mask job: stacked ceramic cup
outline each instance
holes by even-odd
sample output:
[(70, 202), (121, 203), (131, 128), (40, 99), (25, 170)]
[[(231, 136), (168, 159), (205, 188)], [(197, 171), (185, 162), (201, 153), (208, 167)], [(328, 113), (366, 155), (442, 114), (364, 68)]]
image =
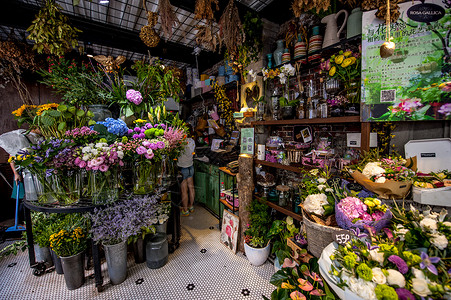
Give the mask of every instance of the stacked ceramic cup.
[(313, 54), (311, 54), (321, 49), (323, 41), (323, 37), (319, 34), (320, 32), (320, 28), (319, 26), (315, 26), (312, 30), (312, 35), (309, 40), (309, 44), (308, 53), (309, 53), (308, 62), (313, 61), (321, 58), (321, 56), (319, 53)]
[[(300, 36), (299, 34), (297, 43), (295, 44), (294, 53), (294, 59), (298, 59), (301, 57), (306, 55), (307, 53), (306, 43), (303, 41), (301, 35)], [(304, 63), (306, 60), (304, 57), (300, 62)]]
[(291, 60), (289, 49), (286, 49), (285, 47), (284, 52), (282, 55), (282, 64), (284, 64), (290, 62), (290, 58)]

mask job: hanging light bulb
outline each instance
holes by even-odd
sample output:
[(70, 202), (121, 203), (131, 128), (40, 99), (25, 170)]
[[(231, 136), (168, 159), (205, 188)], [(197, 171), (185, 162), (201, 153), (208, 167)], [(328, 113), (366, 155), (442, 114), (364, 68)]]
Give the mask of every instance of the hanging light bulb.
[(390, 30), (390, 0), (387, 0), (386, 22), (386, 41), (381, 45), (380, 50), (380, 56), (383, 58), (387, 58), (393, 55), (395, 48), (395, 43), (391, 41)]

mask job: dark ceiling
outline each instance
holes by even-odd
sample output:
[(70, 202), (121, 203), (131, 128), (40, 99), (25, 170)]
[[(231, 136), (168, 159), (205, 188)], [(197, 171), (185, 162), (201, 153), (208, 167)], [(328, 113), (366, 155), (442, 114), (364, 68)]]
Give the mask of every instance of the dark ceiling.
[[(149, 53), (153, 56), (161, 57), (166, 63), (181, 67), (196, 64), (193, 50), (197, 46), (195, 42), (195, 26), (200, 22), (194, 19), (194, 12), (195, 0), (171, 0), (172, 5), (179, 20), (178, 26), (174, 28), (173, 35), (168, 41), (162, 38), (156, 48), (149, 48), (139, 39), (139, 31), (141, 27), (147, 24), (146, 14), (142, 0), (112, 0), (106, 5), (96, 3), (100, 0), (85, 1), (81, 0), (79, 5), (73, 7), (72, 0), (58, 0), (56, 1), (62, 8), (62, 12), (68, 16), (71, 24), (83, 31), (79, 36), (81, 46), (91, 45), (95, 54), (112, 55), (125, 55), (129, 60), (141, 59)], [(2, 2), (2, 8), (0, 12), (0, 38), (4, 39), (10, 35), (11, 29), (15, 35), (24, 35), (42, 4), (43, 0), (8, 0)], [(258, 11), (262, 17), (279, 24), (292, 17), (289, 0), (242, 0), (236, 3), (242, 17), (249, 10)], [(210, 52), (203, 50), (198, 57), (198, 68), (202, 71), (223, 59), (223, 54)], [(158, 11), (158, 0), (146, 0), (146, 6), (149, 11)], [(219, 0), (220, 9), (215, 15), (217, 21), (228, 2), (224, 0)], [(155, 27), (157, 32), (161, 30), (161, 26), (159, 22)], [(219, 29), (216, 23), (214, 28)]]

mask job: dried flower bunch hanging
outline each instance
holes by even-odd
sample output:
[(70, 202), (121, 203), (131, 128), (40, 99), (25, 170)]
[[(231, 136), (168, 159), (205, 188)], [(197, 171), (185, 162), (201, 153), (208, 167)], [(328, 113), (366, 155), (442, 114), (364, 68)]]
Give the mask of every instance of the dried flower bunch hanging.
[(345, 5), (346, 5), (352, 9), (358, 7), (358, 6), (360, 2), (356, 0), (340, 0), (341, 3)]
[(214, 52), (215, 51), (217, 46), (219, 45), (218, 49), (220, 49), (222, 45), (222, 42), (220, 38), (218, 33), (214, 34), (213, 33), (213, 27), (211, 23), (210, 24), (204, 25), (197, 25), (196, 28), (197, 31), (195, 39), (197, 44), (206, 50)]
[(34, 48), (38, 53), (44, 53), (60, 56), (68, 52), (78, 45), (78, 34), (80, 30), (69, 25), (67, 17), (60, 12), (61, 7), (56, 4), (54, 0), (46, 0), (44, 5), (38, 13), (32, 23), (32, 25), (26, 30), (30, 33), (27, 38), (35, 42)]
[(322, 11), (327, 11), (331, 5), (330, 0), (294, 0), (292, 4), (292, 9), (294, 13), (295, 16), (298, 17), (303, 13), (309, 11), (313, 9), (316, 9), (316, 13), (320, 13)]
[(215, 10), (219, 10), (218, 1), (219, 0), (197, 0), (195, 6), (195, 14), (194, 19), (200, 20), (204, 19), (208, 21), (214, 21), (214, 15), (212, 7), (212, 3), (216, 5)]
[(144, 43), (149, 47), (156, 47), (160, 40), (160, 38), (156, 32), (153, 27), (156, 25), (158, 18), (158, 14), (154, 12), (148, 11), (147, 12), (148, 25), (142, 27), (139, 36)]
[(10, 41), (0, 41), (0, 60), (6, 63), (19, 73), (21, 73), (21, 70), (24, 69), (34, 71), (40, 68), (36, 59), (36, 57), (32, 50), (31, 46), (23, 42), (19, 41)]
[[(390, 22), (396, 22), (400, 15), (399, 9), (400, 9), (399, 5), (398, 4), (403, 1), (397, 0), (390, 0)], [(387, 1), (385, 0), (377, 0), (377, 7), (378, 9), (376, 13), (376, 17), (382, 20), (386, 20), (387, 10)]]
[(234, 0), (230, 0), (226, 7), (220, 20), (220, 36), (223, 40), (229, 54), (231, 55), (238, 52), (238, 48), (244, 41), (244, 35), (243, 35), (241, 22), (239, 16), (238, 10), (234, 3)]
[(367, 11), (376, 9), (378, 7), (377, 5), (377, 1), (371, 0), (363, 0), (361, 5), (362, 9), (362, 10)]
[(177, 25), (179, 21), (169, 0), (160, 0), (159, 3), (159, 11), (161, 24), (164, 36), (168, 39), (172, 36), (173, 30), (172, 32), (173, 27)]

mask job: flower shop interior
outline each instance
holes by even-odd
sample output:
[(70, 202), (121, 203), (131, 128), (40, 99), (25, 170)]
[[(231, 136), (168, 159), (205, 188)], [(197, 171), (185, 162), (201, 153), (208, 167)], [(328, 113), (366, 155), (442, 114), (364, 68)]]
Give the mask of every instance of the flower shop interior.
[(450, 0), (88, 0), (6, 0), (0, 9), (0, 191), (2, 207), (0, 214), (0, 290), (2, 299), (283, 299), (451, 299), (451, 216), (447, 215), (451, 206), (451, 41)]

